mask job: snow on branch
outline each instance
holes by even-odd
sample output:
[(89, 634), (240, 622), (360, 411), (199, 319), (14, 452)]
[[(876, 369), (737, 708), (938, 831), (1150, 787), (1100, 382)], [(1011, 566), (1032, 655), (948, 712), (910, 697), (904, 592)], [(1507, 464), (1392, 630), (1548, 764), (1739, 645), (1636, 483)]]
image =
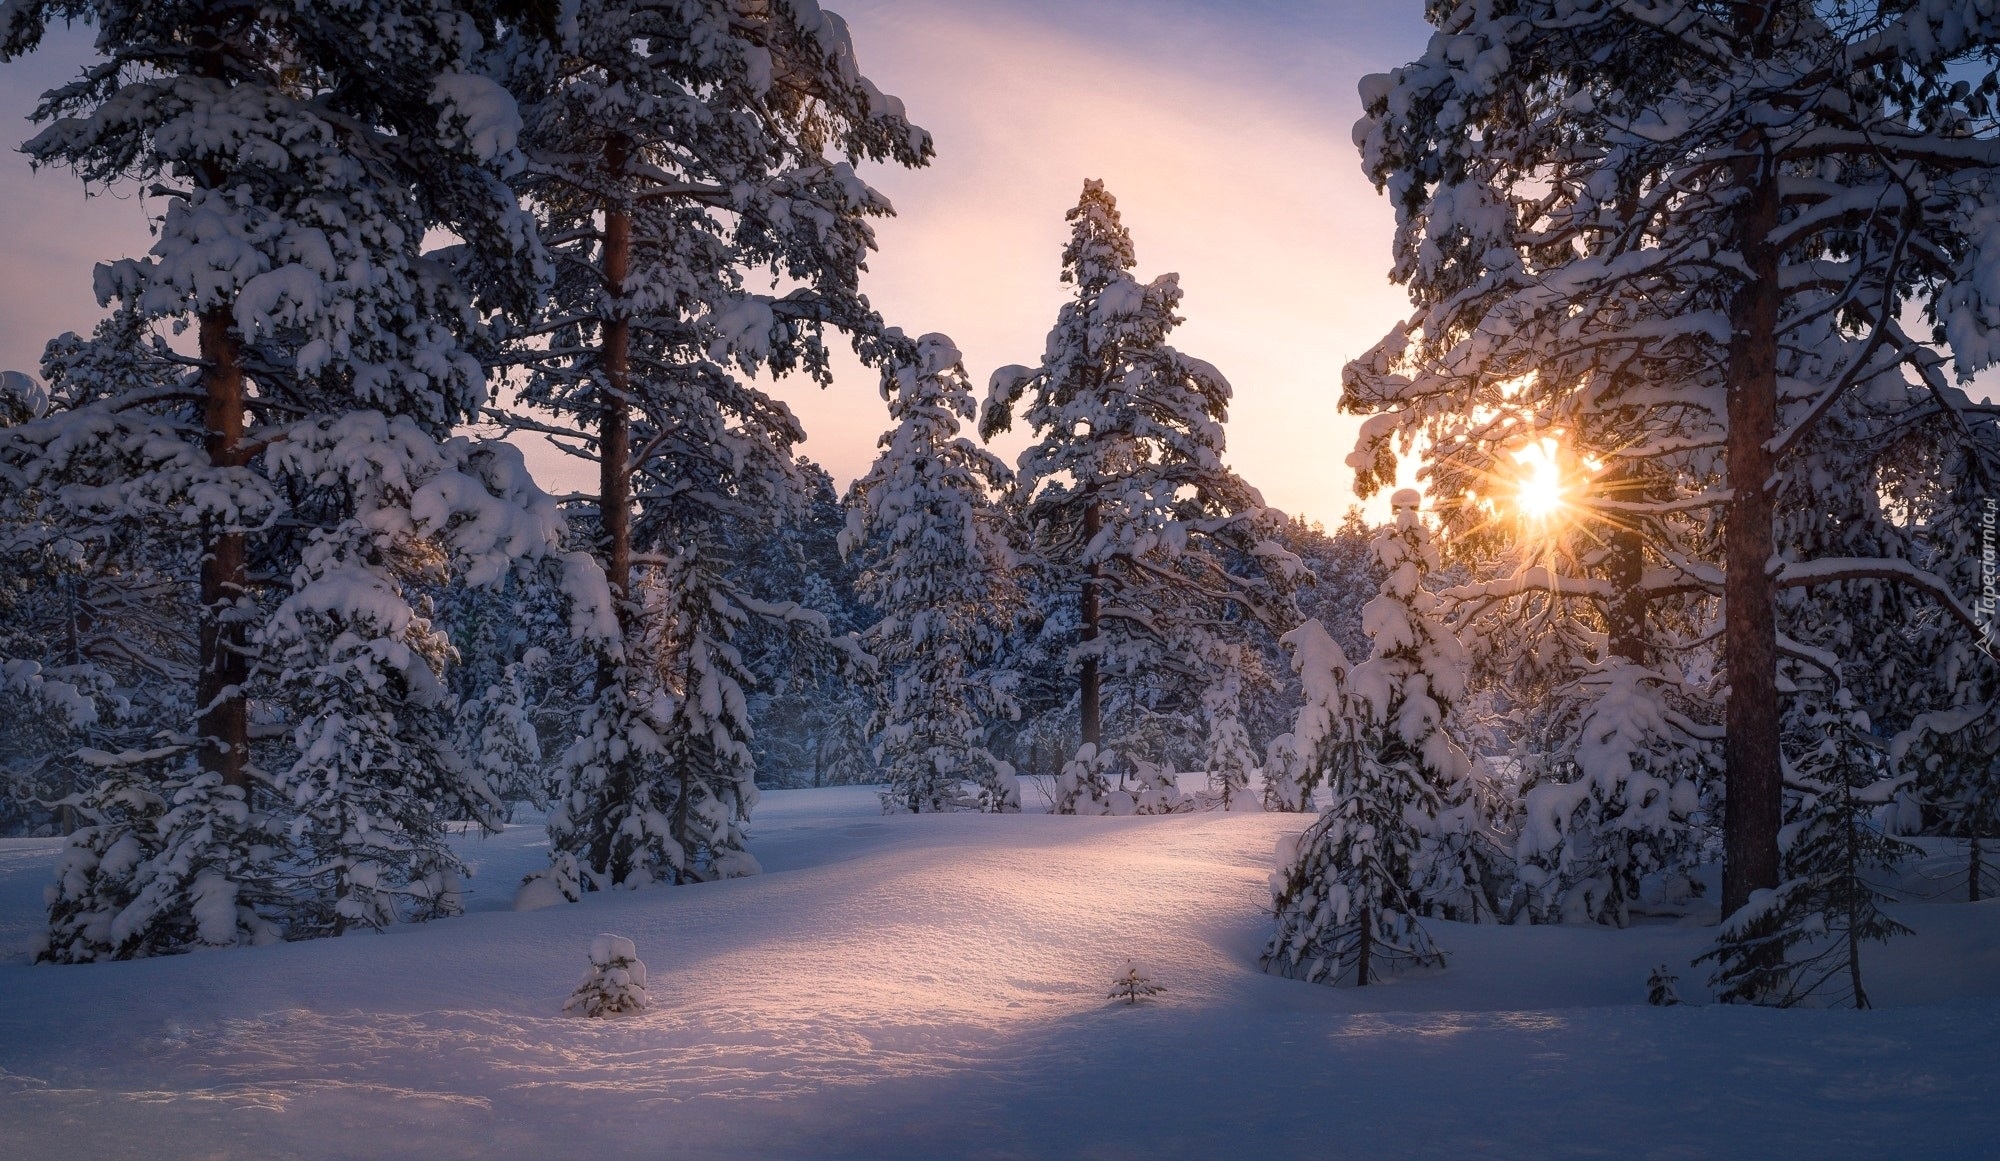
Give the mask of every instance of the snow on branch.
[(1891, 580), (1901, 582), (1930, 596), (1963, 625), (1976, 634), (1984, 635), (1985, 628), (1960, 601), (1948, 584), (1934, 574), (1918, 568), (1903, 560), (1888, 558), (1827, 558), (1818, 560), (1786, 562), (1777, 573), (1773, 583), (1782, 588), (1808, 587), (1850, 580)]

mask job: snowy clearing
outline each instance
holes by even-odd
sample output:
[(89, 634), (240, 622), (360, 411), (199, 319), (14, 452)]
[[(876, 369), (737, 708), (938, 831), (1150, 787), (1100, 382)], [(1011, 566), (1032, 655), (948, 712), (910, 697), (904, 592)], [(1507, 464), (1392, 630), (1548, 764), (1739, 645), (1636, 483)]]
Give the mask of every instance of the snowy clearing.
[[(153, 1157), (1033, 1158), (1312, 1157), (1970, 1158), (1987, 1156), (2000, 1126), (2000, 903), (1910, 905), (1896, 912), (1920, 933), (1871, 956), (1872, 1012), (1644, 1006), (1647, 969), (1674, 964), (1690, 1000), (1702, 992), (1686, 964), (1713, 930), (1661, 924), (1626, 930), (1433, 926), (1451, 968), (1361, 991), (1296, 983), (1259, 973), (1272, 845), (1306, 818), (1254, 813), (1125, 818), (966, 815), (881, 816), (872, 788), (769, 792), (753, 827), (761, 877), (608, 896), (524, 914), (506, 910), (515, 882), (545, 859), (545, 832), (532, 822), (463, 846), (477, 874), (467, 917), (347, 938), (108, 965), (29, 967), (24, 958), (56, 840), (0, 839), (0, 1108), (10, 1158)], [(646, 1012), (607, 1021), (563, 1016), (595, 935), (629, 936), (652, 976)], [(1135, 1008), (1105, 998), (1129, 956), (1167, 991)]]

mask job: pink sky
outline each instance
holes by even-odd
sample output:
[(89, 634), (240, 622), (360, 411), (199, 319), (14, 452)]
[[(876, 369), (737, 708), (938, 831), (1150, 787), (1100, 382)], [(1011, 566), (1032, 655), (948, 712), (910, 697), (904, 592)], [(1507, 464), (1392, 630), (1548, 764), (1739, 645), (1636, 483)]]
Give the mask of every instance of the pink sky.
[[(1345, 459), (1358, 421), (1337, 412), (1340, 366), (1377, 339), (1405, 309), (1401, 291), (1386, 281), (1392, 212), (1361, 176), (1348, 131), (1360, 111), (1354, 83), (1419, 53), (1426, 31), (1413, 2), (1385, 16), (1376, 4), (1304, 5), (1265, 0), (1218, 2), (837, 0), (829, 5), (849, 19), (864, 70), (936, 136), (939, 157), (926, 171), (871, 173), (900, 213), (878, 227), (881, 250), (864, 285), (887, 318), (911, 333), (942, 330), (955, 338), (977, 383), (999, 364), (1036, 362), (1064, 290), (1056, 280), (1067, 210), (1087, 176), (1106, 180), (1135, 236), (1141, 276), (1178, 271), (1186, 294), (1177, 346), (1220, 367), (1237, 389), (1228, 457), (1273, 505), (1332, 523), (1354, 500)], [(66, 329), (87, 329), (100, 313), (89, 292), (92, 263), (145, 250), (145, 205), (124, 189), (85, 200), (75, 177), (61, 170), (32, 174), (19, 155), (0, 158), (0, 204), (7, 206), (0, 260), (0, 368), (33, 369), (45, 339)], [(871, 375), (849, 362), (831, 390), (779, 383), (811, 434), (804, 449), (843, 483), (865, 469), (886, 418)], [(83, 34), (63, 34), (35, 58), (0, 67), (0, 113), (23, 139), (35, 92), (66, 79), (88, 50)], [(546, 486), (563, 491), (589, 484), (574, 460), (535, 456)]]

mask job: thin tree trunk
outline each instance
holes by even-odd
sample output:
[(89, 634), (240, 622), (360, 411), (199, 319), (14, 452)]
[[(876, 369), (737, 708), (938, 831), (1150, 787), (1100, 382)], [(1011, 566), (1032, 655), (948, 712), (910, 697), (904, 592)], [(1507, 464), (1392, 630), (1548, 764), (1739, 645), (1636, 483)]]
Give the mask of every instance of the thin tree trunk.
[[(235, 603), (248, 593), (247, 544), (242, 531), (205, 532), (198, 577), (197, 672), (197, 756), (202, 770), (219, 774), (223, 784), (249, 792), (247, 700), (243, 689), (248, 677), (247, 624), (236, 614)], [(242, 364), (242, 338), (234, 329), (233, 304), (220, 304), (198, 314), (198, 352), (203, 364), (201, 375), (205, 451), (212, 467), (239, 468), (250, 462), (244, 444), (246, 394)], [(217, 11), (195, 31), (192, 65), (198, 75), (227, 85), (230, 73), (226, 45), (229, 17)], [(216, 163), (201, 163), (195, 171), (199, 184), (210, 189), (221, 188), (228, 176)]]
[[(1100, 744), (1101, 736), (1099, 661), (1093, 652), (1082, 661), (1080, 681), (1081, 743), (1094, 745)], [(1100, 603), (1100, 566), (1094, 562), (1089, 568), (1083, 583), (1081, 606), (1081, 640), (1087, 646), (1097, 640), (1099, 633)], [(1086, 503), (1083, 520), (1083, 531), (1086, 547), (1098, 536), (1101, 524), (1100, 503), (1092, 496)]]
[(1976, 903), (1982, 900), (1983, 852), (1981, 838), (1976, 834), (1971, 837), (1969, 845), (1969, 860), (1968, 901)]
[[(1646, 616), (1647, 600), (1642, 586), (1644, 557), (1642, 539), (1634, 517), (1614, 517), (1616, 521), (1607, 535), (1606, 578), (1612, 590), (1606, 612), (1610, 653), (1635, 664), (1645, 664), (1647, 660)], [(1637, 471), (1628, 465), (1621, 465), (1609, 473), (1604, 491), (1609, 499), (1628, 502), (1639, 500), (1643, 487), (1634, 477)]]
[(1860, 889), (1856, 826), (1851, 787), (1843, 786), (1843, 818), (1845, 829), (1845, 873), (1847, 880), (1848, 911), (1846, 936), (1850, 982), (1856, 1010), (1871, 1007), (1863, 986), (1859, 960), (1861, 940), (1859, 934), (1862, 899)]
[(1372, 957), (1372, 912), (1364, 911), (1360, 919), (1357, 961), (1357, 986), (1367, 986), (1370, 981), (1370, 961)]
[(1735, 242), (1750, 272), (1731, 305), (1732, 341), (1728, 351), (1726, 468), (1731, 495), (1725, 518), (1724, 634), (1729, 691), (1725, 715), (1725, 841), (1722, 910), (1725, 917), (1741, 908), (1756, 890), (1775, 888), (1781, 879), (1778, 843), (1782, 804), (1774, 590), (1769, 569), (1774, 551), (1770, 442), (1775, 434), (1777, 387), (1777, 323), (1781, 292), (1778, 279), (1780, 253), (1768, 240), (1779, 222), (1779, 191), (1771, 160), (1758, 135), (1748, 133), (1740, 143), (1744, 157), (1732, 164), (1733, 181), (1745, 191), (1735, 228)]
[[(1606, 568), (1611, 594), (1606, 610), (1609, 649), (1612, 655), (1642, 666), (1647, 660), (1646, 616), (1648, 603), (1642, 587), (1644, 568), (1643, 543), (1637, 513), (1612, 511)], [(1619, 459), (1604, 476), (1603, 491), (1608, 499), (1631, 504), (1642, 499), (1646, 490), (1639, 468), (1630, 460)], [(1636, 173), (1621, 184), (1617, 202), (1619, 220), (1629, 225), (1638, 216), (1640, 188)], [(1633, 384), (1622, 374), (1614, 385), (1614, 400)]]
[[(606, 580), (623, 629), (631, 597), (630, 450), (629, 400), (630, 322), (622, 301), (631, 260), (631, 210), (621, 197), (612, 196), (604, 203), (605, 227), (601, 272), (613, 309), (603, 328), (601, 363), (605, 384), (601, 391), (599, 414), (600, 512)], [(622, 189), (622, 176), (627, 158), (627, 142), (614, 134), (604, 146), (604, 165), (614, 188)], [(600, 667), (599, 688), (607, 688), (617, 680), (614, 661), (605, 657)]]
[[(681, 866), (674, 869), (673, 885), (680, 885), (694, 879), (693, 869), (695, 856), (688, 843), (692, 783), (688, 762), (674, 762), (677, 791), (670, 818), (671, 837), (681, 853)], [(698, 678), (691, 653), (683, 668), (682, 687), (685, 691), (697, 689)]]
[[(247, 701), (243, 690), (248, 677), (246, 625), (234, 607), (248, 589), (246, 537), (241, 531), (219, 531), (206, 536), (199, 573), (198, 679), (197, 686), (199, 761), (203, 770), (220, 774), (223, 785), (249, 790)], [(239, 468), (250, 461), (244, 447), (245, 399), (240, 336), (235, 333), (232, 309), (218, 306), (200, 314), (198, 336), (204, 404), (205, 447), (210, 463), (217, 468)]]

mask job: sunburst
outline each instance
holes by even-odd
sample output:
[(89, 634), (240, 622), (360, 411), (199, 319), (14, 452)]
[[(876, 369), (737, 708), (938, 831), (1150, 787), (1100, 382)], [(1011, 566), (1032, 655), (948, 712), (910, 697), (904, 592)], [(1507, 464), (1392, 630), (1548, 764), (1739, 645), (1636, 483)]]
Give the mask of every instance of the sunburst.
[(1546, 524), (1556, 519), (1568, 505), (1571, 482), (1566, 478), (1557, 441), (1545, 438), (1513, 452), (1512, 457), (1519, 469), (1514, 480), (1514, 504), (1518, 512), (1531, 523)]

